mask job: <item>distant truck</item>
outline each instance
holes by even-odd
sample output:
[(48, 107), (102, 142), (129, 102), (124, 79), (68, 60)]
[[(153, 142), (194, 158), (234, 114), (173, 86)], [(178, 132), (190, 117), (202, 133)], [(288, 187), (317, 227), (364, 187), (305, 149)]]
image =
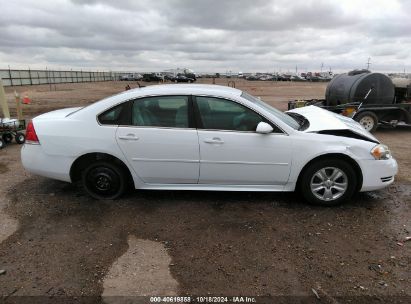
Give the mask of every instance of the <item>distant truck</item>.
[(375, 131), (379, 125), (388, 125), (394, 127), (398, 125), (404, 125), (411, 126), (411, 79), (403, 78), (390, 79), (387, 75), (379, 73), (372, 73), (367, 70), (356, 70), (348, 73), (340, 74), (334, 77), (327, 86), (325, 95), (325, 99), (299, 100), (290, 101), (288, 104), (288, 109), (311, 105), (315, 105), (333, 112), (350, 117), (357, 121), (367, 130), (371, 132)]

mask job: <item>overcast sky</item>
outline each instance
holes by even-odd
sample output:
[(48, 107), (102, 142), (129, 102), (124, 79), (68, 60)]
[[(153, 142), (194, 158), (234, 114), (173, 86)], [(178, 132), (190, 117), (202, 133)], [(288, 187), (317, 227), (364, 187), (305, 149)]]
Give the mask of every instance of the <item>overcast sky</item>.
[(411, 1), (391, 0), (346, 0), (342, 1), (306, 0), (194, 0), (20, 0), (10, 1), (0, 0), (0, 68), (46, 68), (100, 70), (161, 71), (165, 69), (189, 67), (198, 72), (252, 72), (295, 71), (296, 65), (299, 71), (319, 71), (323, 62), (324, 70), (342, 71), (366, 67), (367, 58), (371, 57), (371, 71), (411, 72)]

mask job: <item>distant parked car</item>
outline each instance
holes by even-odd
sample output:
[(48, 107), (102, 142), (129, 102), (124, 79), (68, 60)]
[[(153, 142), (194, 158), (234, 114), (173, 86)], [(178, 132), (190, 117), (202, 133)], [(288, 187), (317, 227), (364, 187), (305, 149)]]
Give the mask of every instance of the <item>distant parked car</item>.
[(260, 79), (255, 75), (249, 75), (244, 79), (251, 81), (255, 81)]
[(139, 81), (143, 79), (143, 76), (140, 74), (128, 74), (124, 75), (121, 75), (120, 77), (120, 81)]
[(152, 81), (156, 82), (163, 81), (163, 78), (160, 76), (154, 73), (148, 73), (150, 74), (145, 74), (143, 75), (143, 79), (141, 80), (148, 82), (154, 82)]
[(307, 81), (306, 79), (297, 75), (292, 75), (290, 79), (291, 81), (298, 82), (302, 82)]
[(174, 76), (172, 75), (167, 74), (165, 75), (164, 76), (164, 80), (167, 81), (173, 81), (174, 80)]
[(259, 80), (264, 81), (270, 81), (274, 80), (273, 76), (269, 75), (263, 75), (259, 77)]
[(393, 183), (397, 170), (397, 165), (388, 148), (355, 121), (314, 106), (300, 108), (284, 113), (272, 107), (261, 100), (237, 89), (213, 85), (184, 85), (151, 86), (127, 91), (102, 100), (85, 107), (57, 110), (36, 117), (28, 124), (26, 142), (22, 149), (21, 156), (24, 167), (32, 173), (68, 182), (80, 182), (91, 196), (98, 199), (115, 199), (122, 195), (130, 184), (139, 189), (249, 191), (289, 191), (300, 190), (308, 202), (323, 205), (335, 205), (348, 199), (357, 191), (369, 191), (383, 188)]
[(171, 80), (177, 83), (183, 82), (190, 83), (194, 82), (195, 80), (194, 78), (186, 76), (187, 75), (181, 74), (179, 74), (177, 75)]
[(131, 75), (129, 74), (125, 74), (127, 75), (120, 75), (119, 80), (122, 81), (127, 81), (131, 80), (130, 77), (131, 79)]

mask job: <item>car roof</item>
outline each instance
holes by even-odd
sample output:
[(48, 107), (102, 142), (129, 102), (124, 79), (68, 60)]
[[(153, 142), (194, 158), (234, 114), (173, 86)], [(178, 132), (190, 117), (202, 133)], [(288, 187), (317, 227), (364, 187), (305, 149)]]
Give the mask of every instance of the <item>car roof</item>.
[(218, 85), (196, 84), (165, 84), (161, 85), (152, 85), (145, 87), (128, 90), (101, 100), (90, 105), (77, 112), (75, 116), (80, 116), (89, 114), (91, 115), (109, 108), (124, 101), (125, 101), (146, 96), (163, 95), (207, 95), (225, 98), (234, 98), (241, 96), (242, 91), (231, 87)]
[(200, 84), (164, 84), (162, 85), (152, 85), (140, 88), (133, 89), (126, 92), (126, 93), (135, 95), (136, 97), (141, 96), (157, 94), (162, 95), (172, 94), (209, 95), (218, 95), (222, 97), (227, 96), (240, 96), (242, 93), (242, 91), (231, 87), (225, 86), (216, 85)]

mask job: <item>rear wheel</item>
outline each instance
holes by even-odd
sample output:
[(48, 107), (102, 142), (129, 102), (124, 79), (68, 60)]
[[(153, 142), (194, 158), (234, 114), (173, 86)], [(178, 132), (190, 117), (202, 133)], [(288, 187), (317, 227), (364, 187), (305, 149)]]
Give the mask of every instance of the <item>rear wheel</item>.
[(300, 184), (300, 189), (304, 197), (309, 203), (317, 205), (330, 206), (337, 205), (349, 199), (355, 191), (357, 183), (357, 180), (355, 172), (350, 164), (342, 160), (326, 160), (328, 159), (318, 161), (310, 165), (303, 173)]
[(364, 129), (370, 132), (372, 132), (376, 130), (378, 125), (378, 118), (375, 113), (368, 111), (364, 111), (366, 112), (361, 112), (353, 118), (364, 127)]
[(4, 133), (2, 136), (3, 141), (7, 144), (7, 143), (11, 143), (13, 138), (11, 133)]
[(111, 200), (119, 198), (125, 192), (126, 188), (127, 180), (126, 175), (123, 169), (119, 166), (115, 164), (110, 163), (106, 161), (98, 161), (91, 164), (83, 171), (82, 176), (82, 183), (84, 188), (89, 195), (96, 199), (100, 199)]

